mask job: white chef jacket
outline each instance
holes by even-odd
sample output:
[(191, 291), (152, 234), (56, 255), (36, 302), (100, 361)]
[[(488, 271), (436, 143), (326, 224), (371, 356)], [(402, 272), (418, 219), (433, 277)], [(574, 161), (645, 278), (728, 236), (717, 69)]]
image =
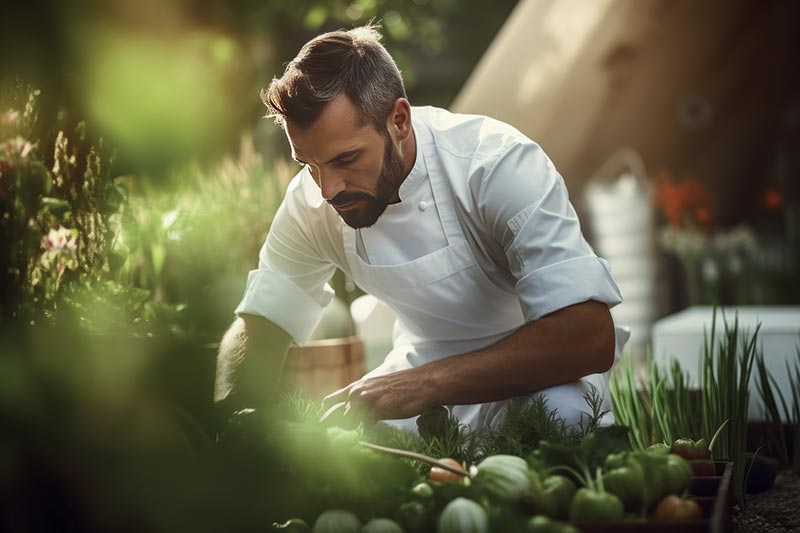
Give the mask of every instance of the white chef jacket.
[[(432, 107), (412, 107), (412, 120), (418, 148), (414, 167), (399, 188), (400, 203), (390, 205), (372, 228), (349, 229), (323, 197), (306, 166), (292, 179), (260, 254), (258, 268), (249, 273), (245, 295), (235, 312), (264, 316), (282, 328), (300, 345), (307, 341), (334, 293), (327, 283), (337, 266), (394, 310), (400, 323), (394, 346), (403, 345), (402, 354), (391, 354), (372, 376), (489, 346), (516, 330), (519, 326), (570, 305), (589, 300), (602, 301), (611, 307), (623, 301), (606, 262), (597, 257), (582, 235), (563, 180), (540, 147), (511, 126), (487, 117), (456, 114)], [(452, 273), (472, 265), (481, 294), (471, 294), (469, 290), (449, 290), (440, 298), (419, 307), (414, 297), (404, 297), (408, 292), (434, 290), (441, 275), (434, 267), (437, 257), (449, 258)], [(489, 304), (478, 313), (472, 300), (477, 296)], [(617, 357), (622, 343), (618, 332)]]

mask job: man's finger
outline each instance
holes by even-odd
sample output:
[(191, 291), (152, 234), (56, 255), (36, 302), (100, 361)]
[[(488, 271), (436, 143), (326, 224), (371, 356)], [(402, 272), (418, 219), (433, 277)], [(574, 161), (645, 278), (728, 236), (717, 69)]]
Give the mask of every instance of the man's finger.
[(371, 406), (361, 401), (352, 398), (351, 400), (347, 401), (341, 419), (341, 426), (349, 429), (357, 427), (359, 423), (364, 422), (364, 418)]
[(337, 415), (342, 417), (342, 412), (348, 402), (342, 401), (335, 404), (328, 408), (320, 418), (320, 422), (332, 421), (337, 418)]
[(323, 412), (330, 408), (333, 404), (336, 404), (346, 399), (350, 388), (353, 384), (351, 383), (345, 387), (338, 390), (324, 397), (322, 402), (322, 406)]

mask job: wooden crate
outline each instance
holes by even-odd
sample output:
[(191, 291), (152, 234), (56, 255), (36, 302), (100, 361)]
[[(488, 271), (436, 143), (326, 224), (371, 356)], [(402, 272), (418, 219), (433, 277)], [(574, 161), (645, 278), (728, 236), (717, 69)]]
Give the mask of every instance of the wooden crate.
[(305, 395), (316, 402), (320, 402), (325, 396), (361, 378), (365, 372), (364, 349), (361, 339), (357, 336), (311, 341), (304, 346), (293, 346), (288, 352), (281, 385), (284, 390), (301, 389)]

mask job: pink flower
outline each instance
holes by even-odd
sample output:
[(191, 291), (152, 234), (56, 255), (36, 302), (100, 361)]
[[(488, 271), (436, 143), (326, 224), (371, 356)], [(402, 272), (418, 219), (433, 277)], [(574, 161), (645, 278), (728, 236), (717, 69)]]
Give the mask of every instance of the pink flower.
[(26, 158), (35, 147), (35, 143), (31, 143), (20, 136), (18, 136), (6, 140), (3, 147), (7, 153), (13, 156), (17, 156), (22, 159)]

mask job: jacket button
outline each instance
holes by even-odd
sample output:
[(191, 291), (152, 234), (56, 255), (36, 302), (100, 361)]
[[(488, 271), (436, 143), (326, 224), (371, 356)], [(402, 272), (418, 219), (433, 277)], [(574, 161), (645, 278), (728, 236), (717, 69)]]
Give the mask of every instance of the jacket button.
[(425, 211), (428, 207), (428, 202), (424, 201), (420, 201), (418, 205), (419, 210), (421, 211)]

